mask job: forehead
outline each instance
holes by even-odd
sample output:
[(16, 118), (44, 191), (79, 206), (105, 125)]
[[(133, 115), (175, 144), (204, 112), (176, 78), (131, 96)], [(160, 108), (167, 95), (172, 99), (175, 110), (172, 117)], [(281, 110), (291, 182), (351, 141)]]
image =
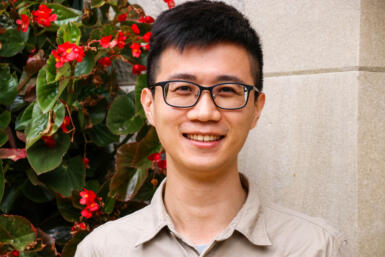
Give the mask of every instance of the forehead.
[(183, 74), (199, 83), (214, 83), (218, 77), (237, 77), (241, 82), (249, 84), (254, 84), (253, 67), (250, 55), (244, 47), (231, 43), (218, 43), (205, 47), (185, 47), (182, 51), (174, 47), (168, 47), (162, 52), (159, 58), (156, 69), (155, 80), (156, 82), (174, 79), (181, 74)]

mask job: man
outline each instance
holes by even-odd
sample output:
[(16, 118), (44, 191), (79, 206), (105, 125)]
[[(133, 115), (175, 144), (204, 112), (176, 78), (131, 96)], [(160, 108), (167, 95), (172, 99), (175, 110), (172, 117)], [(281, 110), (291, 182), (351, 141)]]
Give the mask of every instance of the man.
[(245, 17), (233, 8), (223, 3), (202, 0), (185, 3), (161, 14), (153, 25), (153, 33), (148, 61), (148, 80), (150, 87), (143, 90), (141, 99), (148, 121), (155, 127), (167, 156), (167, 178), (159, 187), (150, 205), (135, 213), (98, 227), (79, 245), (76, 257), (101, 256), (115, 257), (132, 256), (247, 256), (276, 257), (284, 256), (299, 257), (329, 257), (348, 256), (345, 250), (346, 243), (341, 234), (320, 220), (268, 203), (261, 202), (254, 184), (238, 171), (237, 158), (250, 130), (256, 126), (265, 102), (265, 96), (262, 92), (262, 52), (258, 37)]

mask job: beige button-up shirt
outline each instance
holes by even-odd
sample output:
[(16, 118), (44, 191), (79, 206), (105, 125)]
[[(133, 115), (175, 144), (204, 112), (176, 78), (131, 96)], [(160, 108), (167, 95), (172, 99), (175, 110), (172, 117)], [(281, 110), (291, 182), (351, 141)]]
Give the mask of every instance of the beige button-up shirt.
[(248, 257), (252, 256), (265, 257), (351, 257), (346, 241), (340, 233), (328, 225), (321, 219), (313, 218), (271, 203), (262, 203), (259, 199), (256, 186), (245, 179), (242, 179), (244, 187), (248, 189), (248, 195), (244, 205), (225, 230), (220, 233), (209, 244), (201, 254), (194, 245), (181, 235), (176, 232), (173, 223), (166, 210), (163, 201), (162, 193), (165, 186), (165, 181), (160, 185), (155, 194), (150, 205), (132, 214), (100, 226), (87, 236), (78, 246), (75, 257), (195, 257), (199, 256), (216, 257)]

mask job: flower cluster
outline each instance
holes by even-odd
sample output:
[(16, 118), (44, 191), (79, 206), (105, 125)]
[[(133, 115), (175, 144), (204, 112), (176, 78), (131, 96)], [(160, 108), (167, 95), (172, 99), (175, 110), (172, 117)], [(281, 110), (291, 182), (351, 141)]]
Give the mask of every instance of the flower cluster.
[(89, 162), (91, 161), (86, 157), (83, 157), (82, 160), (83, 163), (85, 168), (88, 169), (90, 168)]
[(17, 26), (17, 30), (19, 31), (21, 30), (23, 32), (27, 32), (29, 24), (29, 17), (25, 14), (21, 14), (21, 19), (16, 20)]
[(169, 8), (170, 9), (175, 7), (175, 1), (173, 0), (164, 0), (165, 4), (166, 2)]
[(148, 156), (147, 158), (155, 164), (156, 164), (157, 167), (161, 169), (166, 169), (167, 166), (166, 165), (165, 152), (162, 152), (158, 153), (154, 153)]
[(68, 128), (68, 127), (71, 123), (71, 118), (69, 116), (65, 116), (65, 117), (61, 126), (60, 127), (62, 131), (62, 132), (67, 134), (71, 132)]
[(46, 146), (50, 148), (52, 148), (56, 146), (56, 141), (53, 136), (42, 136), (41, 139)]
[(59, 45), (57, 50), (52, 50), (51, 54), (55, 57), (56, 63), (56, 68), (61, 68), (65, 63), (70, 62), (75, 60), (78, 62), (82, 62), (83, 58), (85, 54), (82, 47), (77, 45), (73, 43), (66, 42), (60, 45)]
[(146, 70), (146, 66), (139, 64), (134, 64), (132, 67), (132, 73), (135, 75), (139, 75), (144, 71)]
[(44, 27), (50, 27), (52, 22), (57, 20), (57, 15), (55, 14), (50, 14), (52, 13), (52, 9), (48, 8), (46, 5), (42, 4), (41, 4), (38, 9), (39, 10), (33, 11), (32, 12), (33, 18), (36, 23)]
[(137, 20), (141, 23), (145, 23), (150, 24), (154, 22), (155, 21), (153, 17), (149, 16), (141, 16), (139, 20)]
[(85, 222), (75, 222), (71, 229), (71, 233), (75, 233), (79, 231), (86, 230), (88, 229), (87, 224), (86, 226)]
[(80, 193), (81, 198), (79, 202), (81, 205), (85, 205), (86, 206), (81, 212), (81, 216), (86, 217), (84, 218), (88, 219), (92, 217), (94, 212), (98, 211), (100, 206), (99, 205), (96, 201), (97, 199), (100, 203), (101, 199), (101, 198), (96, 195), (92, 190), (88, 190), (84, 188)]

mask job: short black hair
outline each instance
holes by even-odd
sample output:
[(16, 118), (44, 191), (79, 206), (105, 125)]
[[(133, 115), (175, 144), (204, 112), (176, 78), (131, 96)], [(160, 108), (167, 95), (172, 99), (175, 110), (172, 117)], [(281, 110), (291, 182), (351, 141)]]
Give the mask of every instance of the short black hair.
[(261, 92), (263, 87), (263, 57), (262, 50), (259, 38), (257, 34), (246, 17), (233, 7), (218, 1), (199, 0), (186, 2), (160, 14), (154, 23), (152, 29), (152, 36), (150, 42), (150, 49), (147, 61), (147, 81), (149, 86), (155, 83), (155, 75), (160, 55), (166, 49), (170, 47), (174, 47), (182, 52), (185, 47), (204, 47), (223, 42), (237, 44), (245, 48), (251, 57), (251, 71), (254, 78), (255, 85)]

